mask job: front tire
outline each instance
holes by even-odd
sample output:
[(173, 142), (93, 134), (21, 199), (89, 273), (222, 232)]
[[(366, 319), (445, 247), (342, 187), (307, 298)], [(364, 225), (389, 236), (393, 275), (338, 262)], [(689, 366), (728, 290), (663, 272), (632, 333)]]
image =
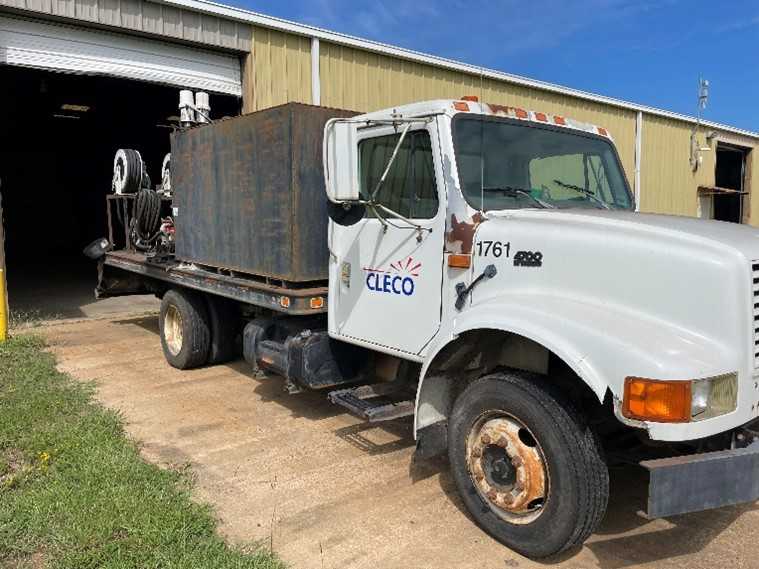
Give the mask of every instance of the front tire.
[(479, 525), (495, 538), (515, 551), (532, 558), (547, 557), (583, 543), (597, 527), (605, 512), (608, 499), (608, 471), (602, 459), (596, 438), (579, 413), (540, 376), (513, 371), (485, 376), (469, 385), (457, 398), (449, 422), (449, 456), (453, 476), (464, 503)]
[(174, 289), (167, 292), (162, 299), (161, 304), (159, 322), (161, 340), (164, 356), (170, 365), (178, 369), (188, 369), (200, 366), (207, 362), (211, 335), (207, 310), (205, 303), (202, 297), (192, 292), (179, 289)]

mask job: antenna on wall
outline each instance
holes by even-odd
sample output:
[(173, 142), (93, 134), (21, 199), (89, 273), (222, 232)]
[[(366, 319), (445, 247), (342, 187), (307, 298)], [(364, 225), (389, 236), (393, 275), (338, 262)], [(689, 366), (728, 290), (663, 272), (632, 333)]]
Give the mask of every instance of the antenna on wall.
[(690, 164), (693, 171), (697, 171), (703, 160), (701, 153), (710, 150), (710, 146), (701, 146), (698, 140), (698, 135), (701, 125), (702, 114), (707, 105), (709, 94), (709, 89), (710, 85), (708, 80), (700, 76), (698, 84), (698, 93), (697, 116), (696, 123), (691, 133), (690, 142)]

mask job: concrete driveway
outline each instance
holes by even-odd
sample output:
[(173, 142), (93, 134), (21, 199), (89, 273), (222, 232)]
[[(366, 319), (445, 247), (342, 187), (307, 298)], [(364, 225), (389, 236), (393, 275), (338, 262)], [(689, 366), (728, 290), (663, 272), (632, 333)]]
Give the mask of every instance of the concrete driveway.
[(122, 411), (129, 434), (141, 443), (145, 458), (168, 468), (190, 464), (197, 480), (196, 497), (215, 506), (223, 534), (235, 542), (263, 541), (296, 569), (351, 568), (390, 569), (401, 568), (490, 569), (518, 567), (607, 568), (645, 567), (668, 568), (759, 567), (759, 512), (755, 504), (649, 522), (637, 515), (645, 496), (645, 480), (635, 471), (613, 471), (611, 504), (601, 530), (581, 549), (541, 564), (525, 559), (491, 539), (471, 522), (457, 496), (445, 460), (414, 461), (410, 421), (399, 421), (372, 428), (328, 403), (322, 393), (286, 395), (279, 379), (256, 374), (243, 362), (182, 372), (169, 367), (162, 358), (156, 316), (129, 319), (86, 321), (50, 326), (43, 330), (59, 360), (60, 368), (80, 379), (97, 381), (99, 398), (105, 405)]

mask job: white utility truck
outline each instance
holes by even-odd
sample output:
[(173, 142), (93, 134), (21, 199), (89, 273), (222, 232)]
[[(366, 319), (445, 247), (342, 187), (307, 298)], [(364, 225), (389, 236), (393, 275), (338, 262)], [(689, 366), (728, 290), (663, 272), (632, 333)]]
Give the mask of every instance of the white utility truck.
[[(612, 139), (605, 129), (560, 116), (482, 103), (473, 98), (418, 103), (358, 116), (328, 109), (288, 105), (175, 133), (172, 140), (171, 191), (160, 194), (166, 216), (153, 237), (146, 188), (108, 197), (126, 231), (122, 248), (112, 234), (100, 247), (100, 296), (151, 291), (161, 297), (160, 335), (167, 360), (181, 368), (223, 361), (240, 349), (251, 363), (284, 376), (288, 391), (328, 388), (330, 400), (373, 422), (412, 416), (419, 456), (446, 454), (461, 497), (477, 523), (498, 540), (528, 557), (545, 557), (582, 543), (603, 519), (609, 492), (608, 464), (635, 463), (650, 471), (647, 516), (662, 517), (759, 499), (759, 450), (752, 424), (759, 414), (759, 231), (734, 224), (637, 212)], [(311, 112), (320, 112), (318, 143), (306, 124)], [(313, 246), (315, 273), (297, 255)], [(285, 258), (289, 273), (269, 268)], [(266, 155), (280, 145), (286, 158)], [(243, 256), (258, 256), (245, 266)]]

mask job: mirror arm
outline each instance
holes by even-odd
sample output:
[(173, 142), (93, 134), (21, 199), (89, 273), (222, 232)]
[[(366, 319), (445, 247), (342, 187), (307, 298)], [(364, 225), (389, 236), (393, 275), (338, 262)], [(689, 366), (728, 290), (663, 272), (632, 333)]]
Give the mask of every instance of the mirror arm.
[[(380, 204), (376, 203), (371, 206), (376, 210), (381, 209), (387, 213), (396, 217), (410, 225), (409, 229), (417, 230), (417, 241), (421, 243), (423, 233), (425, 232), (432, 233), (432, 229), (424, 227), (418, 224), (396, 212)], [(385, 219), (382, 223), (388, 223)], [(394, 227), (401, 228), (394, 225)]]
[(383, 185), (390, 170), (395, 160), (399, 150), (409, 130), (413, 123), (409, 122), (404, 129), (398, 141), (381, 177), (371, 194), (371, 201), (375, 200), (376, 196)]

